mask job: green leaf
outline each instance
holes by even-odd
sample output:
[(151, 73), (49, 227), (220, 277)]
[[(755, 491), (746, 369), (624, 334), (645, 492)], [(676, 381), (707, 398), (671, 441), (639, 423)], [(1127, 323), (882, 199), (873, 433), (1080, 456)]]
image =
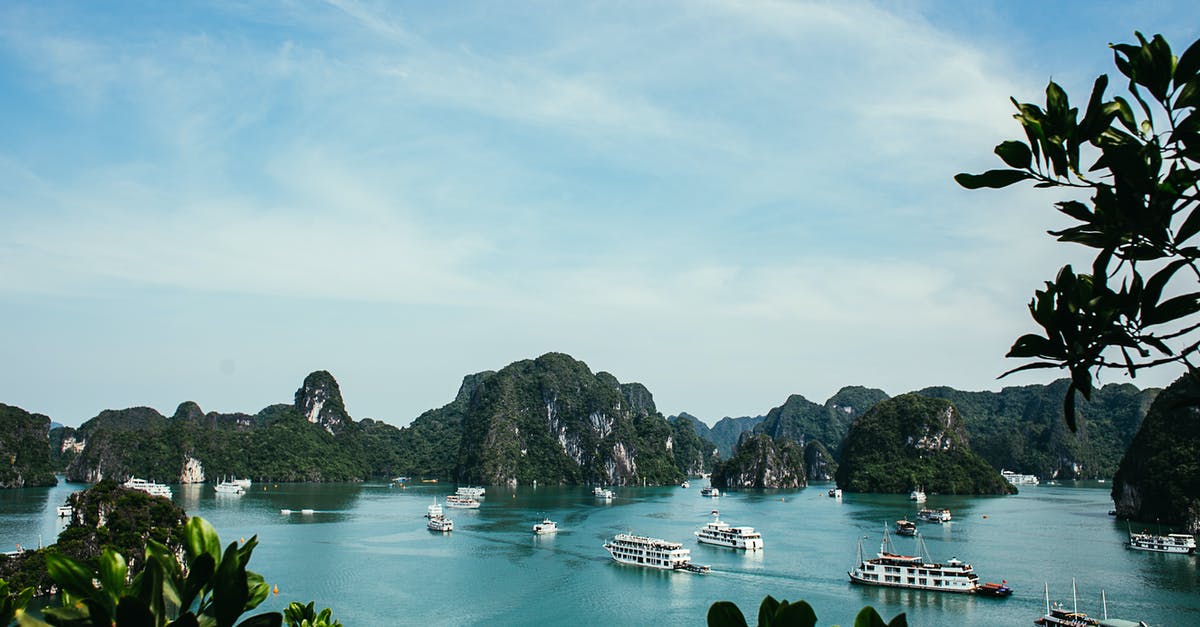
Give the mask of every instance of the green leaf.
[(1175, 67), (1174, 76), (1175, 83), (1177, 87), (1184, 82), (1190, 81), (1200, 73), (1200, 39), (1196, 39), (1178, 59)]
[(707, 625), (710, 627), (749, 627), (742, 612), (734, 603), (726, 601), (717, 601), (711, 606), (707, 614)]
[(1182, 244), (1200, 231), (1200, 208), (1194, 208), (1177, 231), (1174, 242), (1177, 247)]
[(1173, 321), (1200, 312), (1200, 293), (1193, 293), (1175, 297), (1162, 302), (1149, 313), (1144, 313), (1142, 319), (1143, 326), (1150, 326)]
[(1032, 161), (1032, 153), (1028, 145), (1023, 142), (1022, 141), (1006, 141), (995, 147), (994, 151), (1005, 163), (1011, 167), (1021, 169), (1027, 169), (1031, 167)]
[(93, 572), (82, 563), (59, 553), (48, 552), (45, 557), (47, 572), (50, 578), (68, 593), (81, 597), (89, 597), (96, 589), (93, 583)]
[(117, 605), (115, 615), (117, 625), (143, 625), (150, 626), (160, 624), (155, 618), (145, 603), (138, 599), (131, 597), (122, 597)]
[(1172, 106), (1173, 110), (1178, 110), (1193, 107), (1200, 106), (1200, 78), (1194, 78), (1189, 81), (1180, 89)]
[(817, 620), (815, 613), (810, 605), (803, 600), (782, 606), (777, 610), (772, 624), (776, 627), (815, 627)]
[(882, 618), (872, 606), (867, 606), (862, 608), (855, 619), (854, 627), (887, 627)]
[(1096, 217), (1087, 206), (1080, 202), (1076, 201), (1064, 201), (1056, 204), (1059, 211), (1078, 220), (1091, 223)]
[(127, 564), (123, 556), (109, 548), (105, 548), (99, 559), (98, 579), (102, 587), (115, 602), (126, 588)]
[(776, 613), (780, 606), (780, 602), (775, 599), (771, 595), (767, 595), (763, 600), (760, 605), (758, 616), (758, 627), (771, 627)]
[(953, 179), (966, 189), (978, 189), (983, 187), (994, 188), (1002, 188), (1033, 177), (1031, 174), (1017, 170), (1005, 170), (993, 169), (978, 175), (966, 173), (959, 173)]
[(1141, 298), (1142, 312), (1153, 311), (1157, 305), (1163, 290), (1175, 273), (1180, 269), (1188, 265), (1188, 259), (1179, 259), (1172, 262), (1157, 272), (1146, 283)]
[(270, 612), (256, 615), (245, 620), (239, 623), (237, 627), (281, 627), (283, 619), (282, 614), (275, 612)]
[(216, 531), (207, 521), (200, 517), (194, 516), (188, 520), (184, 530), (184, 544), (188, 557), (192, 558), (205, 553), (211, 555), (215, 562), (221, 559), (221, 551), (220, 540)]

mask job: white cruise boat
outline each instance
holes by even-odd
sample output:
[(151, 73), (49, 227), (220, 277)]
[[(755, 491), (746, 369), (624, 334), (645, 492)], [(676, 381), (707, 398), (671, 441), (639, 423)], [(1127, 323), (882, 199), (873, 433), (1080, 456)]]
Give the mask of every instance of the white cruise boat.
[(680, 488), (686, 489), (690, 488), (690, 482), (686, 480), (680, 484)]
[(225, 481), (218, 484), (214, 488), (217, 494), (239, 495), (244, 494), (246, 490), (238, 483), (231, 481)]
[(479, 499), (485, 495), (485, 487), (461, 486), (456, 489), (456, 496)]
[(427, 513), (424, 517), (429, 518), (439, 517), (443, 515), (443, 509), (441, 505), (437, 503), (436, 497), (433, 503), (427, 509)]
[(842, 489), (835, 487), (829, 489), (827, 493), (828, 497), (837, 499), (841, 499), (843, 495)]
[(474, 509), (480, 507), (480, 502), (474, 498), (455, 495), (450, 495), (445, 498), (445, 503), (447, 507), (465, 509)]
[(619, 563), (666, 570), (685, 570), (690, 572), (707, 573), (710, 567), (691, 564), (690, 549), (683, 548), (681, 543), (627, 534), (619, 534), (603, 545), (615, 561)]
[(160, 496), (168, 498), (172, 498), (172, 492), (171, 488), (165, 485), (148, 481), (136, 477), (132, 477), (123, 484), (123, 487), (142, 491), (155, 496)]
[(918, 487), (910, 492), (909, 496), (909, 500), (921, 503), (925, 502), (927, 498), (925, 493), (921, 487)]
[(763, 548), (763, 540), (761, 534), (755, 531), (753, 527), (733, 527), (719, 519), (719, 512), (713, 511), (713, 520), (695, 533), (699, 542), (709, 544), (737, 549), (754, 550), (759, 550)]
[(598, 498), (601, 498), (607, 500), (611, 500), (616, 496), (612, 490), (604, 488), (600, 486), (596, 486), (593, 491), (593, 495)]
[(1144, 531), (1140, 533), (1130, 532), (1126, 546), (1131, 549), (1169, 553), (1191, 554), (1196, 552), (1196, 541), (1194, 536), (1185, 534), (1155, 535)]
[(68, 505), (64, 505), (62, 506), (57, 506), (56, 511), (56, 516), (60, 518), (68, 518), (73, 516), (73, 507)]
[(942, 523), (949, 523), (952, 519), (951, 511), (948, 509), (930, 509), (926, 508), (919, 511), (916, 518), (929, 522)]
[(710, 486), (702, 488), (700, 492), (701, 496), (708, 497), (719, 497), (720, 493), (719, 489)]
[(430, 517), (427, 528), (432, 531), (444, 533), (451, 532), (453, 529), (453, 521), (450, 519), (440, 515)]
[[(854, 569), (848, 572), (851, 581), (856, 584), (964, 593), (976, 593), (980, 587), (977, 576), (970, 565), (953, 558), (943, 564), (936, 563), (924, 556), (909, 556), (896, 554), (885, 526), (879, 553), (874, 558), (864, 559), (861, 538), (858, 545), (858, 562)], [(924, 554), (924, 543), (918, 534), (918, 550)]]
[(534, 525), (532, 529), (534, 534), (539, 535), (555, 534), (558, 530), (556, 523), (547, 518), (543, 518), (542, 521)]
[(1004, 479), (1013, 485), (1036, 485), (1040, 483), (1040, 479), (1036, 475), (1028, 474), (1021, 474), (1011, 471), (1005, 470), (1001, 470), (1000, 473)]

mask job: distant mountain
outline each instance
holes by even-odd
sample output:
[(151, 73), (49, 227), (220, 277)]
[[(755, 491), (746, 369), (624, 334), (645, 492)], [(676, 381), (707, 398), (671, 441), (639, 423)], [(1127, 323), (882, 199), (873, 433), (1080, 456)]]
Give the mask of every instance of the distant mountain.
[(668, 443), (668, 448), (672, 453), (676, 461), (676, 465), (688, 476), (698, 476), (710, 472), (719, 458), (716, 445), (706, 438), (698, 434), (694, 427), (694, 422), (678, 416), (675, 420), (668, 419), (673, 431), (672, 436)]
[(1121, 461), (1113, 479), (1112, 496), (1118, 518), (1154, 522), (1184, 529), (1188, 533), (1200, 533), (1200, 381), (1186, 374), (1156, 397), (1131, 445)]
[(964, 392), (945, 387), (931, 387), (915, 392), (923, 396), (948, 400), (958, 409), (964, 419), (973, 450), (986, 459), (993, 467), (1038, 475), (1044, 478), (1108, 478), (1112, 476), (1121, 457), (1132, 441), (1143, 418), (1159, 390), (1155, 388), (1141, 390), (1130, 384), (1108, 384), (1094, 391), (1090, 402), (1077, 395), (1078, 432), (1071, 433), (1062, 419), (1062, 399), (1069, 383), (1066, 378), (1049, 384), (1007, 387), (998, 392)]
[(59, 433), (60, 454), (66, 457), (67, 442), (79, 450), (66, 468), (68, 480), (94, 482), (107, 478), (123, 481), (132, 475), (166, 482), (189, 483), (211, 481), (226, 475), (270, 481), (347, 481), (387, 475), (394, 467), (392, 448), (399, 432), (395, 427), (374, 421), (354, 422), (346, 412), (336, 380), (325, 370), (311, 373), (294, 396), (294, 403), (269, 406), (255, 414), (205, 412), (193, 401), (181, 403), (170, 419), (147, 407), (104, 411), (84, 424), (73, 434)]
[(668, 417), (668, 421), (674, 422), (684, 420), (690, 422), (697, 435), (706, 440), (711, 442), (716, 446), (720, 458), (727, 459), (731, 456), (740, 436), (744, 433), (753, 430), (755, 426), (762, 422), (766, 416), (746, 417), (724, 417), (711, 428), (704, 422), (698, 418), (686, 412), (682, 412), (678, 415)]
[(0, 488), (18, 488), (56, 485), (57, 481), (53, 473), (48, 436), (50, 420), (47, 416), (28, 412), (18, 407), (0, 404), (0, 459), (5, 463), (0, 463)]
[(929, 493), (954, 494), (1004, 494), (1016, 491), (986, 461), (971, 450), (963, 418), (950, 402), (914, 394), (906, 394), (877, 404), (853, 422), (843, 444), (836, 476), (838, 486), (850, 492), (905, 493), (916, 487), (923, 487)]
[(802, 446), (811, 441), (818, 441), (831, 450), (836, 450), (842, 441), (855, 417), (859, 416), (879, 402), (887, 399), (888, 395), (881, 390), (867, 388), (859, 386), (849, 386), (843, 388), (821, 406), (799, 395), (792, 395), (780, 406), (769, 411), (763, 422), (754, 428), (755, 433), (764, 433), (775, 439), (788, 438)]

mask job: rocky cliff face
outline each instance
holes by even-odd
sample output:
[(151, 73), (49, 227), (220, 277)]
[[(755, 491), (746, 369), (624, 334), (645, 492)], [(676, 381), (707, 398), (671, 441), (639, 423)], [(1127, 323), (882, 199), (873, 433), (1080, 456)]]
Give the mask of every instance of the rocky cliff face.
[(1112, 497), (1119, 518), (1161, 523), (1185, 529), (1188, 533), (1200, 533), (1200, 401), (1200, 382), (1186, 374), (1157, 396), (1113, 478)]
[(684, 479), (668, 447), (672, 435), (671, 426), (655, 411), (649, 392), (639, 385), (621, 385), (608, 373), (593, 374), (585, 364), (561, 353), (550, 353), (536, 359), (517, 362), (490, 376), (476, 389), (463, 414), (458, 473), (463, 480), (495, 484), (528, 484), (535, 480), (543, 484), (670, 484)]
[(926, 492), (948, 494), (1002, 494), (1016, 492), (988, 463), (971, 451), (962, 419), (955, 407), (947, 401), (907, 394), (880, 403), (854, 421), (844, 442), (836, 478), (839, 487), (854, 492), (903, 493), (922, 485)]
[(813, 440), (804, 446), (804, 465), (806, 473), (809, 479), (815, 481), (828, 481), (833, 479), (837, 468), (837, 464), (829, 450), (820, 442)]
[(49, 436), (50, 419), (43, 415), (30, 413), (18, 407), (0, 404), (0, 488), (18, 488), (56, 485), (57, 481), (53, 474)]
[(804, 450), (789, 438), (774, 440), (766, 434), (758, 433), (743, 438), (732, 457), (716, 465), (711, 478), (712, 484), (721, 489), (762, 488), (799, 488), (808, 485), (804, 465)]
[(339, 386), (331, 374), (326, 371), (316, 371), (306, 377), (302, 386), (295, 394), (294, 408), (311, 423), (318, 424), (331, 434), (336, 434), (352, 421), (345, 409)]

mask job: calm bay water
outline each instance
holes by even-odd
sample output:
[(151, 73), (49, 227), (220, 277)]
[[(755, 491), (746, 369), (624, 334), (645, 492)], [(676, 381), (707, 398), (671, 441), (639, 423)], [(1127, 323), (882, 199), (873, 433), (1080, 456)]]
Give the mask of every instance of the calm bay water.
[[(825, 496), (826, 486), (815, 484), (806, 490), (739, 492), (716, 499), (701, 498), (697, 481), (692, 488), (614, 488), (617, 498), (607, 504), (592, 497), (589, 488), (490, 488), (480, 510), (448, 510), (456, 530), (445, 536), (426, 531), (423, 515), (433, 498), (454, 492), (450, 485), (419, 485), (404, 489), (383, 484), (258, 484), (242, 497), (215, 496), (212, 486), (173, 486), (177, 505), (212, 522), (226, 543), (256, 534), (261, 542), (250, 565), (281, 591), (260, 608), (280, 609), (292, 600), (316, 601), (318, 607), (329, 606), (345, 625), (450, 624), (635, 625), (639, 624), (704, 625), (707, 608), (716, 600), (734, 600), (752, 620), (763, 595), (810, 602), (822, 624), (850, 624), (862, 605), (873, 605), (887, 618), (906, 611), (911, 625), (1029, 625), (1044, 610), (1043, 581), (1050, 585), (1051, 597), (1071, 605), (1071, 578), (1077, 579), (1081, 610), (1099, 616), (1101, 589), (1107, 591), (1109, 616), (1146, 620), (1152, 625), (1200, 625), (1200, 574), (1195, 557), (1130, 551), (1124, 548), (1125, 526), (1105, 514), (1111, 507), (1106, 484), (1024, 487), (1019, 495), (1004, 497), (929, 497), (928, 506), (952, 508), (955, 521), (947, 525), (918, 523), (935, 562), (957, 557), (972, 564), (983, 581), (1007, 579), (1017, 592), (1005, 601), (962, 595), (852, 586), (845, 574), (855, 563), (857, 540), (865, 535), (864, 552), (876, 552), (883, 527), (906, 515), (913, 520), (918, 508), (901, 496), (847, 494), (841, 503)], [(0, 550), (52, 542), (61, 526), (53, 512), (79, 484), (62, 484), (48, 489), (0, 490)], [(662, 572), (615, 564), (602, 547), (605, 540), (622, 531), (685, 542), (697, 563), (712, 565), (709, 575)], [(754, 526), (763, 533), (766, 550), (748, 553), (696, 544), (693, 532), (707, 522), (714, 507), (729, 524)], [(533, 537), (531, 527), (544, 514), (560, 524), (557, 536)], [(900, 552), (916, 552), (912, 538), (894, 538)], [(312, 516), (279, 514), (281, 508), (317, 510)]]

